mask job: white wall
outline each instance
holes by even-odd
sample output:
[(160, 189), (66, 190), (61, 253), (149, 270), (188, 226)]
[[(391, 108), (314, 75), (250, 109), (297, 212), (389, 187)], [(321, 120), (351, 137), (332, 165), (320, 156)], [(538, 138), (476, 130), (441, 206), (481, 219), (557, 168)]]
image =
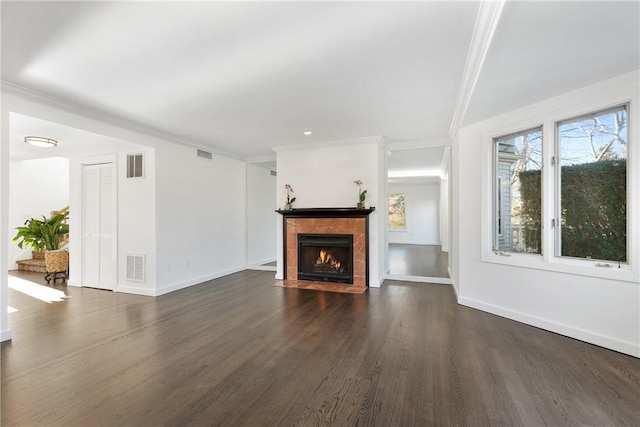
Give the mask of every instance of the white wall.
[(640, 159), (639, 152), (638, 125), (640, 121), (637, 103), (639, 99), (638, 76), (636, 72), (551, 99), (461, 129), (453, 150), (453, 171), (457, 171), (457, 180), (453, 183), (454, 215), (453, 221), (454, 243), (459, 252), (454, 251), (454, 284), (461, 304), (476, 308), (629, 354), (640, 356), (640, 284), (637, 277), (639, 262), (637, 217), (631, 224), (633, 228), (629, 230), (633, 273), (621, 271), (602, 271), (596, 268), (572, 269), (549, 262), (517, 265), (518, 257), (496, 257), (490, 251), (490, 222), (491, 157), (490, 153), (491, 135), (509, 129), (525, 128), (532, 123), (546, 123), (550, 118), (561, 119), (612, 105), (625, 100), (631, 100), (629, 155), (631, 196), (629, 203), (636, 216), (639, 208), (638, 198)]
[[(10, 110), (5, 98), (0, 105), (0, 188), (0, 244), (9, 252), (11, 244), (9, 234), (9, 223), (8, 219), (9, 215), (8, 207), (9, 203), (9, 171), (10, 167), (9, 156), (9, 145), (10, 137), (9, 122)], [(0, 341), (6, 341), (11, 339), (12, 335), (8, 325), (8, 261), (7, 256), (0, 256)]]
[[(83, 225), (82, 220), (82, 167), (86, 164), (113, 162), (115, 167), (117, 200), (115, 204), (117, 220), (116, 249), (116, 260), (117, 278), (114, 291), (150, 295), (154, 295), (156, 291), (155, 262), (156, 241), (155, 236), (155, 181), (154, 148), (141, 149), (132, 144), (129, 150), (111, 154), (75, 157), (71, 158), (70, 213), (70, 271), (69, 286), (82, 286)], [(144, 282), (126, 280), (126, 254), (145, 255), (145, 263)], [(135, 153), (144, 155), (144, 178), (126, 179), (126, 155)]]
[(156, 150), (156, 196), (157, 294), (162, 294), (241, 270), (246, 266), (246, 167), (244, 162), (215, 155), (211, 161), (196, 156), (196, 149), (167, 143), (165, 147)]
[[(48, 217), (52, 211), (61, 209), (69, 205), (69, 160), (61, 157), (42, 158), (44, 159), (22, 160), (10, 160), (9, 221), (9, 230), (15, 234), (15, 228), (23, 225), (26, 220), (33, 217), (40, 218), (44, 215)], [(31, 258), (31, 249), (25, 248), (21, 249), (15, 244), (11, 244), (8, 253), (9, 257), (8, 261), (9, 269), (17, 269), (16, 260)]]
[(439, 195), (440, 199), (439, 200), (440, 224), (439, 223), (440, 230), (441, 251), (445, 252), (449, 252), (450, 248), (450, 219), (449, 196), (449, 181), (448, 177), (441, 180), (440, 184)]
[[(293, 208), (338, 207), (356, 207), (358, 200), (358, 188), (353, 182), (358, 179), (364, 182), (363, 189), (367, 190), (366, 204), (377, 208), (369, 217), (370, 225), (370, 286), (380, 286), (384, 270), (383, 260), (384, 224), (380, 220), (387, 220), (384, 214), (387, 204), (384, 198), (386, 174), (382, 168), (384, 164), (381, 138), (377, 137), (315, 145), (304, 145), (293, 147), (281, 147), (276, 149), (278, 169), (277, 200), (278, 206), (284, 206), (286, 201), (285, 184), (289, 184), (294, 188), (297, 199)], [(278, 247), (277, 251), (278, 265), (276, 277), (282, 280), (282, 216), (278, 220)]]
[(247, 164), (247, 259), (247, 264), (252, 265), (259, 265), (276, 260), (276, 231), (278, 215), (275, 211), (277, 207), (276, 200), (276, 176), (271, 175), (270, 169), (254, 164)]
[[(40, 102), (15, 95), (3, 94), (2, 113), (3, 118), (0, 185), (3, 208), (8, 203), (9, 163), (9, 115), (13, 112), (113, 138), (114, 143), (102, 151), (106, 157), (115, 158), (118, 165), (118, 206), (119, 210), (118, 257), (118, 278), (117, 291), (153, 295), (157, 295), (188, 286), (244, 268), (246, 264), (246, 174), (244, 162), (216, 155), (209, 161), (196, 157), (196, 149), (128, 128), (109, 122), (109, 118), (85, 116), (83, 110), (62, 110), (45, 99)], [(72, 158), (70, 176), (70, 233), (80, 235), (82, 229), (79, 215), (73, 215), (74, 206), (81, 206), (80, 194), (80, 161), (88, 161), (95, 156), (84, 153), (82, 158)], [(126, 153), (145, 152), (146, 175), (144, 180), (123, 182), (124, 160)], [(126, 253), (145, 254), (147, 266), (145, 283), (124, 281)], [(80, 285), (81, 241), (72, 236), (70, 244), (70, 285)], [(7, 276), (0, 273), (1, 308), (0, 319), (6, 325)], [(0, 235), (8, 245), (8, 212), (4, 208), (0, 213)], [(7, 257), (3, 255), (0, 259), (1, 265), (6, 273)], [(2, 333), (3, 339), (11, 333), (7, 330)]]
[(440, 245), (440, 182), (431, 182), (433, 183), (409, 184), (389, 184), (388, 189), (389, 193), (404, 193), (406, 228), (405, 230), (388, 230), (388, 242), (393, 243), (431, 245)]

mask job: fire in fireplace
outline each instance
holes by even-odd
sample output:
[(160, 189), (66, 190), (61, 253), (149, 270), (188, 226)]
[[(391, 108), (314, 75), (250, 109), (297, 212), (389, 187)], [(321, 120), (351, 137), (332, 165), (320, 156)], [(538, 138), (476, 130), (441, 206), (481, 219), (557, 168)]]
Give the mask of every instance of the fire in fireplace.
[(353, 284), (353, 235), (347, 234), (298, 234), (298, 280), (330, 282), (348, 284)]

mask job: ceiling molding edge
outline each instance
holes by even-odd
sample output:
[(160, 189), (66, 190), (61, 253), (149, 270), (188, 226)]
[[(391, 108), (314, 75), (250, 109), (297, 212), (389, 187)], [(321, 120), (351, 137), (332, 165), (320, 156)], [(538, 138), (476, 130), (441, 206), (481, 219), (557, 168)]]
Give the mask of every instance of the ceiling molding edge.
[(272, 155), (256, 156), (245, 158), (245, 162), (250, 164), (257, 163), (273, 162), (277, 160), (277, 158), (275, 154)]
[(387, 145), (386, 149), (390, 151), (394, 151), (414, 149), (423, 148), (433, 148), (446, 146), (450, 146), (452, 142), (447, 138), (438, 138), (440, 139), (426, 140), (411, 141), (392, 143)]
[(456, 105), (449, 131), (449, 138), (454, 141), (468, 107), (490, 46), (506, 0), (481, 0), (462, 77), (460, 84), (456, 101)]
[(297, 144), (271, 147), (272, 150), (276, 152), (313, 149), (314, 148), (328, 147), (350, 145), (369, 143), (376, 143), (383, 147), (384, 143), (384, 136), (372, 136), (370, 137), (364, 137), (339, 140), (318, 142)]
[(2, 80), (1, 83), (1, 93), (11, 95), (24, 100), (34, 102), (51, 108), (58, 109), (79, 116), (94, 120), (120, 128), (163, 140), (172, 143), (197, 149), (203, 149), (211, 152), (217, 155), (238, 160), (245, 160), (242, 156), (210, 145), (190, 140), (168, 132), (111, 114), (105, 112), (94, 108), (85, 106), (81, 104), (61, 99), (43, 92)]

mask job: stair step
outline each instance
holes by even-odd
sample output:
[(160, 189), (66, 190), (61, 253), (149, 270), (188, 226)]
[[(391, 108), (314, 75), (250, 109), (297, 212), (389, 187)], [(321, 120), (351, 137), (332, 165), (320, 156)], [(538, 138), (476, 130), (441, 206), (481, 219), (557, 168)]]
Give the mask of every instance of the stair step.
[(30, 259), (28, 260), (24, 260), (16, 261), (19, 271), (25, 271), (34, 272), (45, 273), (47, 272), (46, 268), (45, 259)]

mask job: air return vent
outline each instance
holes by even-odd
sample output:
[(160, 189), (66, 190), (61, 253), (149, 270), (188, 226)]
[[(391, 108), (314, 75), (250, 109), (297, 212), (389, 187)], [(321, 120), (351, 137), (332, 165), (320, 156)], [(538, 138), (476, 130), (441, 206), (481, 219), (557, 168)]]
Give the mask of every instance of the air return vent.
[(127, 154), (127, 178), (143, 178), (143, 154)]
[(126, 254), (126, 279), (131, 281), (144, 282), (145, 260), (145, 255), (135, 254)]
[(197, 151), (197, 156), (206, 159), (211, 160), (212, 158), (212, 153), (199, 149)]

